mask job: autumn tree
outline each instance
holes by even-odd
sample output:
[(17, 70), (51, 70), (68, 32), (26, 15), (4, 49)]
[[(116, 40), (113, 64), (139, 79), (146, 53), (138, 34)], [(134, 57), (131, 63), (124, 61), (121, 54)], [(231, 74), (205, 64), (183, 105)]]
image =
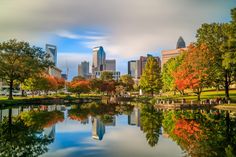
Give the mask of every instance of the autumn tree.
[(126, 91), (128, 91), (132, 90), (134, 85), (134, 81), (132, 77), (129, 75), (123, 75), (120, 77), (120, 81), (121, 83), (124, 87)]
[[(175, 91), (179, 89), (177, 88), (176, 87), (175, 80), (173, 74), (176, 70), (181, 64), (184, 57), (184, 52), (182, 52), (179, 56), (169, 59), (164, 65), (162, 71), (162, 76), (163, 88), (161, 88), (165, 91)], [(179, 90), (182, 95), (183, 93), (183, 91), (181, 90)]]
[(219, 85), (223, 85), (225, 90), (225, 95), (226, 99), (229, 99), (229, 88), (230, 84), (232, 84), (235, 79), (235, 16), (236, 12), (234, 8), (231, 12), (232, 18), (232, 22), (230, 23), (225, 23), (219, 24), (215, 23), (209, 24), (204, 24), (197, 30), (197, 34), (196, 36), (198, 45), (203, 44), (207, 45), (207, 46), (213, 53), (215, 57), (215, 62), (214, 66), (216, 69), (216, 74), (217, 74), (214, 80), (215, 84), (219, 86)]
[(193, 90), (193, 92), (197, 94), (198, 98), (199, 102), (200, 100), (200, 95), (204, 87), (208, 87), (211, 86), (212, 81), (215, 77), (215, 69), (213, 65), (214, 65), (214, 56), (212, 52), (204, 45), (196, 46), (193, 44), (191, 44), (186, 52), (185, 56), (181, 65), (179, 66), (174, 74), (175, 82), (176, 85), (179, 90), (183, 90), (187, 88), (189, 88)]
[(141, 89), (142, 89), (147, 92), (150, 92), (153, 97), (154, 92), (159, 92), (162, 87), (161, 74), (161, 69), (158, 62), (157, 61), (154, 57), (150, 56), (149, 56), (146, 63), (145, 68), (141, 77), (140, 81), (140, 85)]
[(0, 43), (0, 78), (6, 81), (9, 85), (10, 89), (9, 94), (9, 98), (7, 99), (13, 99), (12, 93), (13, 91), (14, 82), (18, 81), (19, 82), (24, 82), (24, 80), (33, 76), (34, 75), (39, 73), (52, 64), (52, 63), (49, 62), (48, 57), (44, 51), (40, 48), (39, 47), (31, 46), (28, 42), (20, 41), (15, 40), (17, 39), (13, 39), (8, 41)]
[(90, 87), (90, 82), (87, 80), (80, 80), (76, 81), (73, 81), (68, 84), (68, 91), (70, 91), (70, 92), (78, 94), (79, 97), (81, 93), (87, 93), (89, 92), (91, 88)]
[(113, 73), (109, 71), (103, 71), (101, 74), (101, 75), (100, 79), (105, 81), (110, 80), (114, 79), (113, 78)]

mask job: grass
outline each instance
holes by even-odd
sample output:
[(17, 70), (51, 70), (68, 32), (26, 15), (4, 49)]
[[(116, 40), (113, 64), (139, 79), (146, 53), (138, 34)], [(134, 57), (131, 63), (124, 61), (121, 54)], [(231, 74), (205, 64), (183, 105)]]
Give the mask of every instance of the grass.
[[(185, 99), (190, 101), (191, 100), (196, 101), (197, 99), (197, 95), (192, 92), (193, 91), (187, 90), (189, 91), (185, 91), (185, 95), (176, 94), (175, 96), (173, 92), (168, 92), (164, 93), (160, 96), (155, 97), (158, 99), (175, 99), (180, 100)], [(224, 98), (225, 95), (224, 90), (217, 91), (215, 90), (209, 89), (205, 89), (201, 94), (201, 100), (212, 99), (216, 99), (217, 97)], [(235, 102), (236, 104), (236, 89), (232, 89), (234, 90), (230, 90), (229, 92), (231, 100), (231, 102)]]

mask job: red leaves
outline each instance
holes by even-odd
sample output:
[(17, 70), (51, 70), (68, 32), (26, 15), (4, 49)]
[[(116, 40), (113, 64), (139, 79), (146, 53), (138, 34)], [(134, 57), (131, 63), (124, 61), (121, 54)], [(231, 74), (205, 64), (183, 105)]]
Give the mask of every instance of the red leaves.
[(183, 89), (189, 88), (193, 89), (200, 88), (207, 85), (206, 83), (209, 78), (209, 71), (212, 59), (212, 53), (208, 50), (206, 46), (202, 45), (197, 47), (197, 46), (193, 45), (193, 44), (189, 46), (184, 59), (182, 63), (173, 74), (173, 76), (175, 80), (176, 87), (180, 90), (185, 90)]

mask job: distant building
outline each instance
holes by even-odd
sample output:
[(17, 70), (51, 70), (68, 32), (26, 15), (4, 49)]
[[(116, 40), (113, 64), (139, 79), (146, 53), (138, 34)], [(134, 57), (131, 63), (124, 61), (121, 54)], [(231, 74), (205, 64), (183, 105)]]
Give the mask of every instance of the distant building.
[(105, 133), (105, 126), (99, 118), (92, 118), (92, 138), (98, 140), (102, 140)]
[(61, 72), (63, 71), (58, 68), (54, 66), (53, 67), (49, 67), (48, 72), (49, 75), (59, 78), (61, 78)]
[[(118, 81), (120, 78), (120, 72), (118, 71), (111, 71), (113, 75), (113, 79)], [(104, 71), (95, 71), (93, 75), (95, 75), (92, 77), (96, 78), (100, 78), (103, 72), (106, 72)]]
[(49, 54), (50, 58), (48, 59), (51, 61), (55, 64), (56, 67), (57, 65), (57, 47), (55, 45), (47, 44), (46, 45), (46, 53)]
[(183, 38), (180, 36), (177, 42), (176, 49), (185, 48), (186, 48), (185, 42)]
[(85, 61), (82, 61), (84, 62), (80, 62), (82, 63), (78, 65), (78, 76), (85, 77), (83, 78), (88, 78), (90, 74), (89, 73), (89, 62)]
[(128, 61), (128, 74), (134, 78), (138, 78), (138, 69), (139, 61), (135, 60), (130, 60), (132, 61)]
[(105, 71), (116, 71), (116, 60), (114, 59), (110, 60), (105, 60)]
[(95, 71), (103, 71), (105, 68), (105, 61), (106, 55), (104, 50), (102, 46), (97, 47), (93, 48), (93, 57), (92, 70), (93, 74)]
[(177, 44), (176, 48), (178, 49), (168, 50), (164, 50), (160, 53), (162, 53), (162, 68), (164, 64), (171, 58), (173, 58), (179, 55), (180, 55), (181, 52), (187, 50), (185, 43), (182, 37), (179, 37), (178, 42), (177, 40)]
[(69, 79), (68, 78), (67, 74), (61, 74), (61, 77), (65, 80)]
[(49, 60), (53, 62), (55, 65), (50, 67), (49, 66), (48, 73), (48, 74), (58, 78), (61, 78), (61, 73), (62, 71), (58, 68), (57, 67), (57, 47), (55, 45), (47, 44), (46, 45), (46, 52), (49, 56)]

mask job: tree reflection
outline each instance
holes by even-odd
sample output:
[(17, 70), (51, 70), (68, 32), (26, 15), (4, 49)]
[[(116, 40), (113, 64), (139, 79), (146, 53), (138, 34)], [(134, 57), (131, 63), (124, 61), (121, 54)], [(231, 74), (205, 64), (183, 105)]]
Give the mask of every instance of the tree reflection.
[(146, 104), (148, 105), (143, 105), (141, 109), (141, 113), (140, 117), (141, 123), (141, 127), (142, 131), (146, 134), (146, 139), (148, 143), (151, 147), (155, 146), (157, 144), (159, 140), (159, 135), (161, 134), (162, 118), (163, 120), (162, 112), (157, 110), (152, 106), (154, 105)]
[(12, 109), (9, 109), (9, 116), (3, 120), (0, 124), (0, 156), (14, 156), (19, 157), (38, 156), (48, 151), (47, 145), (48, 145), (54, 140), (49, 138), (43, 134), (43, 130), (37, 130), (35, 126), (27, 125), (19, 116), (14, 118), (12, 118)]
[(204, 110), (200, 111), (197, 110), (193, 111), (168, 111), (164, 112), (163, 127), (166, 133), (168, 133), (171, 138), (179, 144), (182, 149), (186, 151), (189, 155), (193, 157), (204, 156), (208, 157), (213, 156), (235, 156), (236, 154), (235, 145), (236, 147), (236, 123), (235, 119), (229, 118), (229, 111), (221, 111), (223, 112), (215, 111), (208, 111)]

